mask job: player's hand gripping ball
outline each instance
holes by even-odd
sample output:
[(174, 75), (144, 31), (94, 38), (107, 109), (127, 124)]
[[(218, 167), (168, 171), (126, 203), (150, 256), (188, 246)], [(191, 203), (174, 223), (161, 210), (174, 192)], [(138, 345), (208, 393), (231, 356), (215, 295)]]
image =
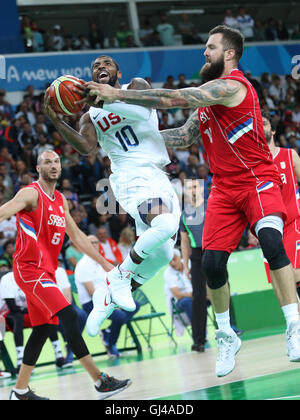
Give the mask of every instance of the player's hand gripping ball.
[(86, 103), (75, 104), (76, 101), (82, 100), (83, 96), (78, 93), (74, 92), (73, 89), (75, 87), (74, 82), (78, 83), (83, 84), (84, 82), (77, 78), (73, 76), (66, 75), (60, 77), (53, 81), (48, 90), (48, 94), (50, 99), (50, 104), (53, 109), (58, 113), (69, 116), (79, 113), (82, 109)]

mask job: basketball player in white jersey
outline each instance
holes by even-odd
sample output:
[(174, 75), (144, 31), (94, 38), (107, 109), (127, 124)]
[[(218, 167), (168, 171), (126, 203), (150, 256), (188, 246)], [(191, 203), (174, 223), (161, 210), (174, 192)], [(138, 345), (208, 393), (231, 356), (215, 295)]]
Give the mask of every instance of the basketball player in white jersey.
[[(91, 107), (81, 118), (79, 133), (62, 121), (50, 106), (49, 99), (46, 93), (45, 107), (49, 118), (66, 142), (80, 153), (85, 155), (95, 152), (98, 142), (110, 158), (112, 173), (110, 180), (111, 186), (117, 200), (123, 209), (135, 219), (138, 239), (130, 253), (121, 264), (107, 274), (107, 285), (97, 289), (93, 297), (94, 309), (88, 319), (87, 328), (90, 335), (96, 335), (102, 323), (112, 312), (116, 305), (131, 312), (136, 308), (131, 293), (131, 281), (135, 280), (138, 284), (142, 284), (149, 279), (172, 259), (176, 235), (179, 227), (180, 207), (176, 194), (163, 168), (170, 162), (163, 138), (158, 129), (158, 118), (155, 110), (139, 106), (121, 103), (103, 104), (102, 108)], [(92, 68), (92, 78), (94, 83), (108, 84), (121, 89), (119, 81), (122, 75), (116, 62), (110, 56), (99, 56), (94, 62)], [(128, 85), (122, 87), (122, 89), (150, 89), (149, 85), (144, 79), (136, 78)], [(82, 87), (78, 84), (78, 92), (82, 93)]]

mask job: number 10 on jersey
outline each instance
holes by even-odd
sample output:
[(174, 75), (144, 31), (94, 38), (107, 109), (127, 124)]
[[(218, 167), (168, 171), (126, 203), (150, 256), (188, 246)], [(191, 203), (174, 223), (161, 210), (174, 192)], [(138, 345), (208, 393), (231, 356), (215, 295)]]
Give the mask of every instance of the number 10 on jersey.
[(135, 147), (139, 145), (139, 141), (134, 131), (130, 125), (125, 125), (121, 130), (116, 132), (115, 135), (117, 139), (118, 139), (124, 151), (127, 152), (129, 147)]

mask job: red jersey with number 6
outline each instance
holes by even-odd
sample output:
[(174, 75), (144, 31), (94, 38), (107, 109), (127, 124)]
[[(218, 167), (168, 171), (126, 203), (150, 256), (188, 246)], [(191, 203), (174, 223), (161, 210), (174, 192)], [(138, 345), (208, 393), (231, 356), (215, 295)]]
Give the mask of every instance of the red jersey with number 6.
[(25, 188), (33, 188), (39, 193), (37, 210), (31, 211), (27, 211), (23, 210), (17, 213), (17, 232), (16, 247), (14, 255), (14, 264), (18, 265), (19, 269), (31, 268), (41, 270), (54, 275), (57, 268), (57, 263), (64, 239), (66, 224), (63, 197), (59, 191), (55, 190), (53, 199), (45, 193), (38, 182), (34, 182)]
[(229, 107), (221, 105), (215, 105), (198, 108), (198, 114), (200, 122), (200, 131), (211, 172), (214, 174), (214, 183), (218, 182), (227, 183), (238, 186), (244, 182), (257, 184), (261, 178), (274, 180), (280, 183), (279, 173), (273, 162), (272, 155), (266, 142), (264, 134), (262, 119), (258, 98), (255, 90), (249, 81), (246, 79), (241, 71), (233, 69), (230, 75), (219, 79), (222, 80), (235, 80), (240, 82), (247, 87), (247, 92), (245, 97), (241, 104), (235, 107)]

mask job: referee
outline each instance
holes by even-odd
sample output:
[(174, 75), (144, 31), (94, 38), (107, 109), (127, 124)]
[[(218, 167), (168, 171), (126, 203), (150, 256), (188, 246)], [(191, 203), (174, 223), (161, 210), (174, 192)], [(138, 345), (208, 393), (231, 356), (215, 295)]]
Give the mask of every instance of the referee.
[[(205, 213), (204, 186), (203, 181), (196, 179), (189, 179), (185, 182), (184, 195), (184, 208), (181, 216), (180, 225), (181, 249), (184, 265), (184, 270), (187, 277), (191, 279), (193, 292), (192, 315), (191, 321), (193, 341), (192, 350), (199, 352), (204, 352), (205, 348), (207, 321), (207, 298), (206, 279), (202, 271), (202, 258), (203, 254), (202, 247), (202, 238)], [(188, 261), (191, 260), (191, 267)]]

